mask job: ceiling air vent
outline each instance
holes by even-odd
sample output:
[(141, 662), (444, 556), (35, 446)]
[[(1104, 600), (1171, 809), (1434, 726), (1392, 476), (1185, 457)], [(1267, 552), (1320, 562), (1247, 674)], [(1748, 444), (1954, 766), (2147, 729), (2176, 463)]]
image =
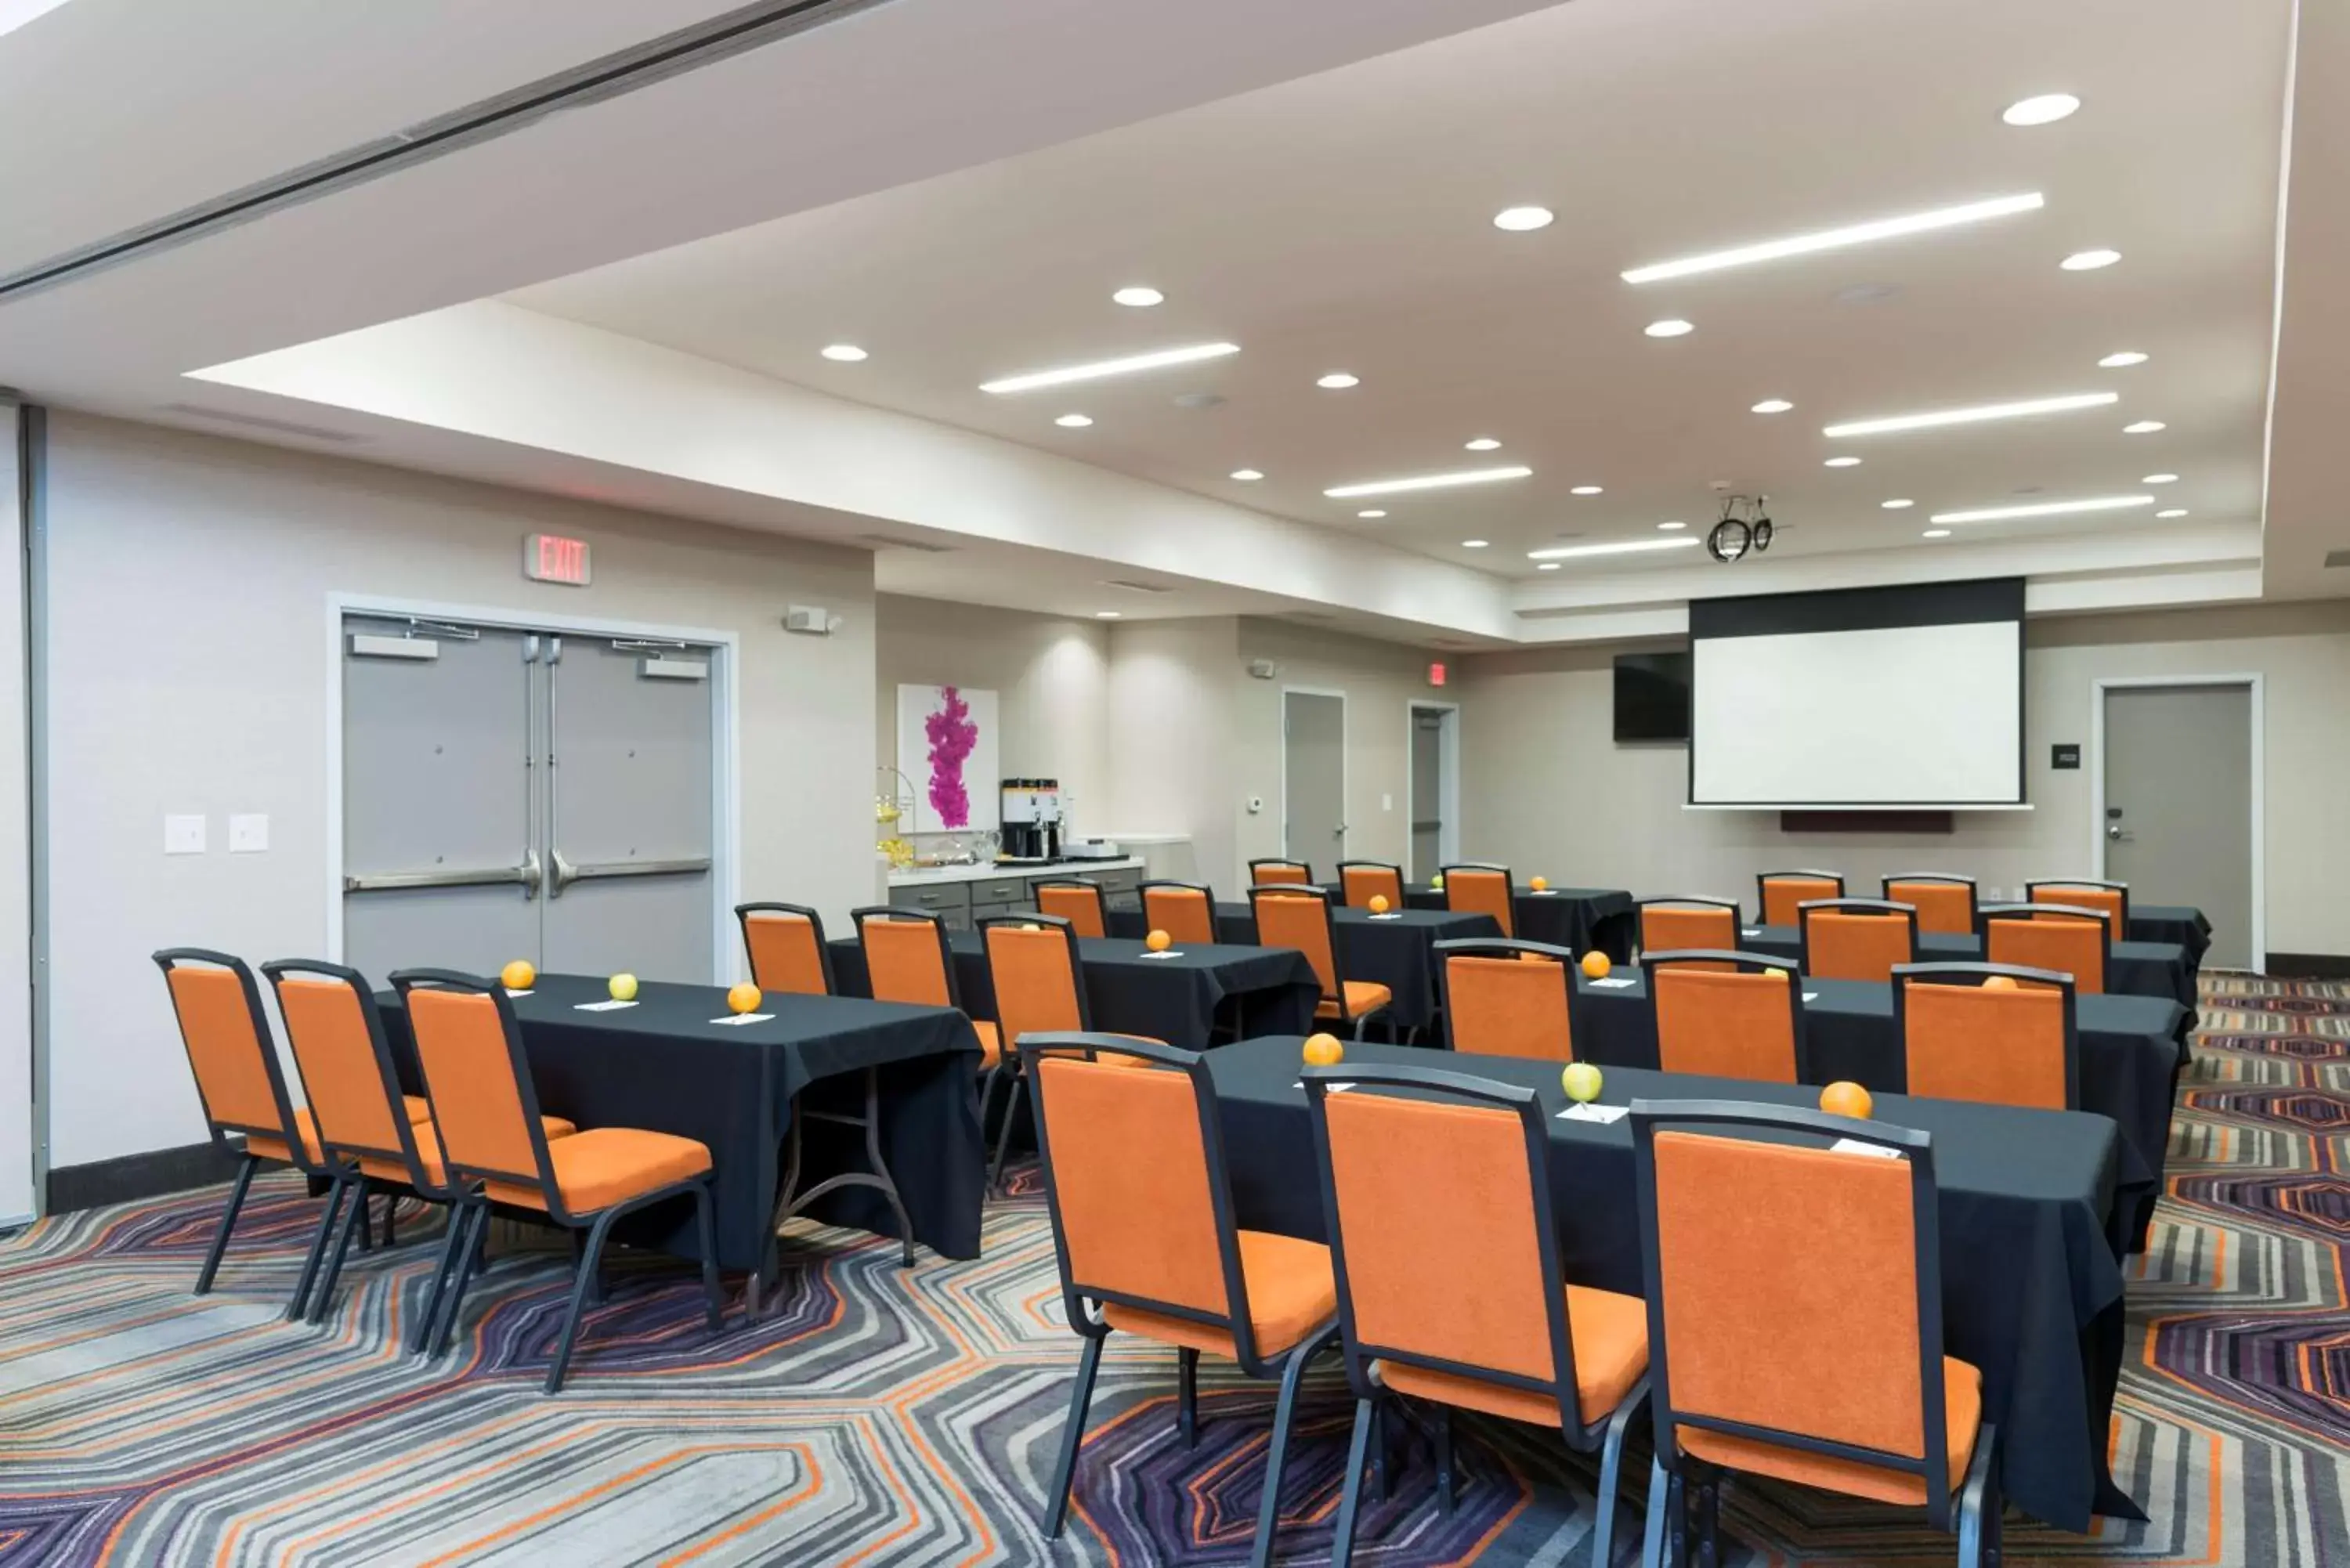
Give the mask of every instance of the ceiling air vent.
[(2350, 548), (2332, 550), (2324, 557), (2324, 566), (2328, 568), (2350, 567)]
[(186, 402), (173, 402), (161, 405), (161, 410), (203, 421), (338, 443), (357, 442), (367, 439), (359, 434), (265, 416), (207, 408)]
[(899, 549), (929, 554), (951, 553), (955, 546), (924, 540), (909, 539), (878, 534), (865, 534), (858, 536), (858, 541), (877, 550)]
[(1122, 579), (1103, 579), (1103, 585), (1131, 592), (1148, 595), (1166, 595), (1174, 591), (1170, 587), (1135, 580)]

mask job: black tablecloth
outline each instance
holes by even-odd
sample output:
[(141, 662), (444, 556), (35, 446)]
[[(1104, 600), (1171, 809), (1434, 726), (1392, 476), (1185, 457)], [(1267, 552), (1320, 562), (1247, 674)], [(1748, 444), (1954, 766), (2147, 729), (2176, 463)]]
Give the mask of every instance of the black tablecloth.
[[(1554, 888), (1539, 892), (1520, 884), (1513, 890), (1514, 937), (1569, 948), (1578, 955), (1596, 948), (1619, 962), (1627, 961), (1634, 950), (1637, 930), (1636, 909), (1630, 892), (1620, 889)], [(1441, 910), (1448, 909), (1445, 891), (1419, 883), (1405, 887), (1406, 907), (1411, 909)], [(1341, 892), (1340, 884), (1325, 884), (1335, 893)]]
[[(2176, 1045), (2183, 1012), (2175, 1002), (2155, 997), (2092, 995), (2077, 998), (2080, 1108), (2114, 1120), (2140, 1167), (2158, 1178), (2163, 1169), (2179, 1062)], [(1804, 983), (1806, 1041), (1812, 1083), (1854, 1081), (1879, 1094), (1906, 1090), (1906, 1053), (1895, 1031), (1889, 984), (1807, 978)], [(1574, 1022), (1575, 1054), (1603, 1066), (1656, 1068), (1659, 1059), (1654, 1015), (1640, 972), (1626, 970), (1614, 978), (1630, 980), (1629, 986), (1596, 985), (1578, 974)], [(2142, 1237), (2154, 1194), (2145, 1197), (2146, 1212), (2129, 1212), (2124, 1232), (2134, 1251)]]
[(2210, 943), (2211, 927), (2201, 910), (2192, 907), (2137, 905), (2131, 906), (2127, 934), (2132, 940), (2178, 944), (2184, 950), (2191, 969), (2199, 971), (2201, 961)]
[[(712, 1152), (717, 1238), (722, 1268), (773, 1273), (771, 1229), (793, 1099), (806, 1090), (818, 1104), (861, 1107), (861, 1069), (879, 1067), (883, 1150), (920, 1241), (949, 1258), (979, 1256), (985, 1158), (977, 1113), (977, 1040), (964, 1016), (950, 1010), (769, 992), (759, 1008), (772, 1019), (739, 1027), (712, 1022), (729, 1015), (723, 988), (644, 981), (635, 1007), (583, 1012), (576, 1004), (608, 998), (603, 978), (541, 974), (532, 993), (513, 1000), (541, 1110), (588, 1127), (621, 1127), (670, 1133), (700, 1140)], [(622, 1241), (690, 1257), (697, 1251), (690, 1201), (624, 1219), (615, 1232)], [(860, 1136), (814, 1125), (807, 1137), (802, 1175), (804, 1188), (842, 1170), (867, 1168)], [(827, 1196), (811, 1212), (827, 1221), (896, 1235), (896, 1221), (879, 1192), (849, 1188)], [(411, 1092), (417, 1085), (412, 1039), (396, 992), (381, 993), (387, 1034)]]
[[(1308, 961), (1296, 950), (1221, 944), (1174, 950), (1165, 957), (1150, 956), (1140, 940), (1110, 938), (1079, 940), (1091, 1027), (1099, 1031), (1142, 1035), (1191, 1050), (1208, 1049), (1213, 1024), (1232, 1022), (1249, 1034), (1309, 1030), (1322, 992)], [(993, 1020), (997, 1011), (981, 932), (950, 932), (961, 1002), (971, 1017)], [(845, 995), (863, 995), (868, 988), (861, 949), (852, 938), (829, 942), (837, 988)], [(1218, 1014), (1226, 999), (1232, 999), (1233, 1010)]]
[[(1498, 937), (1500, 925), (1490, 916), (1411, 909), (1374, 917), (1368, 910), (1343, 907), (1334, 909), (1339, 972), (1342, 978), (1387, 985), (1392, 993), (1388, 1017), (1399, 1027), (1420, 1029), (1430, 1027), (1440, 1004), (1433, 943), (1442, 940)], [(1254, 944), (1257, 939), (1253, 909), (1245, 903), (1219, 902), (1215, 907), (1219, 943)], [(1113, 937), (1140, 938), (1148, 924), (1139, 910), (1112, 910), (1108, 914), (1108, 929)]]
[[(2113, 1235), (2116, 1217), (2154, 1183), (2106, 1118), (1886, 1096), (1876, 1106), (1878, 1118), (1931, 1134), (1938, 1173), (1946, 1349), (1982, 1370), (1985, 1418), (2002, 1430), (2003, 1490), (2015, 1504), (2054, 1525), (2085, 1532), (2095, 1511), (2140, 1517), (2110, 1480), (2105, 1454), (2123, 1340), (2123, 1276)], [(1237, 1221), (1243, 1226), (1326, 1241), (1295, 1038), (1247, 1041), (1211, 1056)], [(1638, 1295), (1645, 1289), (1629, 1123), (1603, 1126), (1556, 1120), (1565, 1103), (1555, 1068), (1517, 1059), (1477, 1058), (1476, 1073), (1540, 1089), (1550, 1121), (1550, 1167), (1563, 1262), (1570, 1282)], [(1619, 1068), (1607, 1074), (1603, 1102), (1620, 1106), (1634, 1098), (1721, 1098), (1811, 1106), (1812, 1091)], [(1423, 1051), (1368, 1044), (1347, 1046), (1350, 1060), (1430, 1062)]]
[[(2186, 950), (2175, 943), (2134, 940), (2111, 943), (2105, 987), (2109, 993), (2161, 998), (2174, 1001), (2191, 1016), (2197, 1004), (2196, 967)], [(1919, 961), (1978, 961), (1983, 956), (1981, 939), (1967, 933), (1921, 931), (1918, 938)], [(1742, 927), (1740, 949), (1795, 960), (1800, 957), (1801, 942), (1797, 928), (1785, 926)]]

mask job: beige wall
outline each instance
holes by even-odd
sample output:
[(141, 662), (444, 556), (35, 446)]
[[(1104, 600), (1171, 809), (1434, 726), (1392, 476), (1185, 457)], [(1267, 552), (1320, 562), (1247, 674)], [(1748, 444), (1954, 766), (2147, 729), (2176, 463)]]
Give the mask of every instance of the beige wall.
[(1184, 835), (1192, 842), (1189, 866), (1178, 856), (1163, 857), (1159, 867), (1170, 875), (1209, 881), (1222, 890), (1235, 883), (1238, 797), (1232, 783), (1232, 757), (1237, 728), (1238, 625), (1231, 617), (1124, 622), (1112, 630), (1107, 730), (1109, 738), (1113, 810), (1103, 829), (1113, 834)]
[[(1107, 624), (883, 594), (876, 606), (876, 743), (879, 764), (899, 766), (920, 786), (920, 755), (910, 763), (897, 758), (897, 688), (902, 684), (948, 684), (996, 691), (999, 699), (999, 766), (1003, 777), (1054, 776), (1061, 782), (1065, 810), (1075, 832), (1099, 833), (1112, 826), (1107, 723), (1110, 627)], [(925, 824), (932, 819), (926, 801), (918, 809)], [(999, 780), (986, 780), (972, 786), (996, 787)]]
[(1596, 646), (1483, 655), (1467, 660), (1461, 681), (1464, 850), (1564, 884), (1627, 887), (1638, 894), (1714, 893), (1751, 899), (1756, 872), (1790, 865), (1841, 868), (1857, 886), (1899, 869), (1950, 868), (2008, 888), (2033, 876), (2083, 874), (2091, 856), (2090, 772), (2050, 769), (2051, 743), (2088, 741), (2095, 679), (2257, 672), (2264, 676), (2266, 941), (2271, 951), (2350, 953), (2350, 902), (2339, 895), (2350, 873), (2350, 602), (2035, 620), (2026, 628), (2028, 813), (1959, 813), (1953, 835), (1786, 835), (1773, 814), (1687, 811), (1684, 748), (1617, 745), (1612, 742), (1612, 648)]
[[(484, 608), (732, 630), (739, 636), (739, 886), (746, 896), (795, 898), (838, 917), (879, 890), (872, 839), (874, 615), (870, 556), (340, 461), (68, 415), (51, 421), (48, 599), (52, 1165), (68, 1165), (198, 1140), (203, 1128), (161, 986), (147, 955), (169, 944), (213, 945), (255, 960), (323, 952), (328, 938), (328, 594), (339, 591)], [(519, 576), (521, 536), (542, 527), (588, 537), (595, 550), (596, 584), (586, 590), (530, 584)], [(169, 811), (207, 815), (212, 854), (163, 857), (161, 819)], [(846, 623), (829, 639), (785, 634), (780, 619), (789, 603), (825, 605)], [(268, 813), (267, 853), (224, 855), (226, 815)]]

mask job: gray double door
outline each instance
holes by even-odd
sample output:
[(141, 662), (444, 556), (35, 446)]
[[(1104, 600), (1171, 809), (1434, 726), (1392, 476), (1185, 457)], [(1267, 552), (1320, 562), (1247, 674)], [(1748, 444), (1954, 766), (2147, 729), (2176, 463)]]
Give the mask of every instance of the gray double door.
[(487, 974), (519, 957), (549, 972), (617, 973), (708, 983), (714, 976), (713, 695), (719, 649), (598, 637), (352, 616), (342, 626), (344, 960), (372, 978), (420, 964)]

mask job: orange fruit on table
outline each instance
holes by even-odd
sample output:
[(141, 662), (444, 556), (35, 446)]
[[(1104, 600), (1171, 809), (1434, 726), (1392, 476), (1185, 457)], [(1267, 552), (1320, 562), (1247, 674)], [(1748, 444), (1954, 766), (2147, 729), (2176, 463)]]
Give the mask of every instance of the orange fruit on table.
[(1582, 971), (1588, 979), (1595, 980), (1605, 979), (1612, 971), (1612, 961), (1605, 951), (1595, 950), (1586, 953), (1581, 961)]
[(735, 984), (727, 992), (726, 1000), (730, 1010), (736, 1014), (744, 1014), (756, 1011), (764, 999), (760, 986), (747, 981)]
[(1318, 1033), (1305, 1038), (1302, 1050), (1303, 1060), (1307, 1065), (1326, 1066), (1337, 1064), (1343, 1060), (1344, 1047), (1336, 1036), (1327, 1033)]
[(2012, 991), (2020, 989), (2017, 981), (2012, 976), (2003, 975), (1992, 975), (1986, 978), (1981, 985), (1983, 990)]
[(1163, 952), (1171, 947), (1171, 938), (1169, 932), (1163, 929), (1155, 929), (1149, 931), (1145, 940), (1145, 944), (1148, 950), (1153, 952)]
[(1819, 1109), (1828, 1114), (1863, 1119), (1870, 1118), (1873, 1111), (1873, 1097), (1864, 1086), (1851, 1081), (1838, 1081), (1823, 1087), (1819, 1098)]
[(1389, 901), (1384, 894), (1376, 894), (1371, 897), (1368, 902), (1368, 908), (1373, 914), (1386, 914), (1389, 908)]
[(1530, 880), (1530, 887), (1532, 890), (1539, 892), (1546, 890), (1548, 887), (1547, 877), (1541, 876), (1534, 876)]
[(528, 991), (534, 988), (536, 977), (535, 965), (528, 961), (517, 959), (505, 964), (501, 971), (501, 982), (508, 991)]

